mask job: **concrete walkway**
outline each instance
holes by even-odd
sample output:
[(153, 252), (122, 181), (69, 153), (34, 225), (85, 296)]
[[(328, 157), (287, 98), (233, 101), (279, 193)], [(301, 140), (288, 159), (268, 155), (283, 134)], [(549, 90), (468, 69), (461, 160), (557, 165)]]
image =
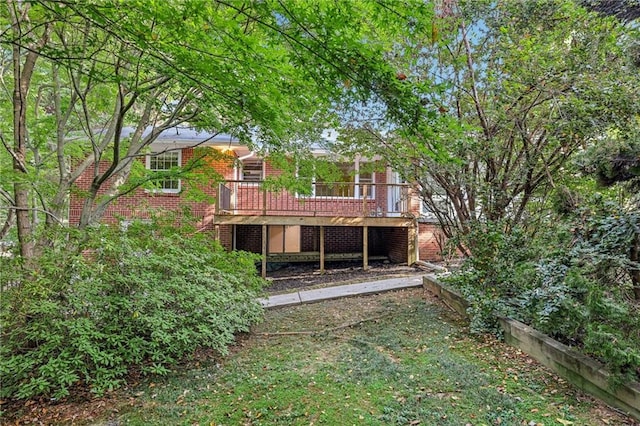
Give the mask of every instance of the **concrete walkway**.
[(422, 286), (423, 282), (422, 275), (411, 276), (379, 280), (346, 285), (328, 287), (317, 289), (300, 291), (293, 293), (274, 295), (264, 299), (260, 299), (260, 303), (266, 308), (271, 308), (317, 302), (319, 301), (352, 296), (372, 294), (395, 290)]

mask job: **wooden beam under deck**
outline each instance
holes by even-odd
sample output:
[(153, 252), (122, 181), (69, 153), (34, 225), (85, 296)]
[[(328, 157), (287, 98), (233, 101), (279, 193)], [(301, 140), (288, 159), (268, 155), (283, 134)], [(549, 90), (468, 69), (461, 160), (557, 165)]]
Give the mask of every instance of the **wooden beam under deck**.
[[(269, 253), (267, 256), (267, 262), (281, 262), (285, 263), (290, 262), (315, 262), (319, 261), (320, 253), (318, 252), (301, 252), (299, 253)], [(363, 254), (355, 252), (356, 253), (325, 253), (324, 257), (326, 261), (358, 261), (363, 260)], [(388, 260), (388, 256), (380, 255), (378, 256), (368, 256), (368, 260), (373, 261), (377, 261)]]
[(385, 227), (408, 227), (415, 226), (416, 219), (412, 217), (356, 217), (304, 216), (266, 216), (244, 215), (215, 215), (213, 223), (219, 225), (223, 224), (244, 225), (291, 225), (314, 226), (362, 226)]
[(363, 246), (362, 250), (363, 264), (363, 269), (366, 270), (368, 269), (368, 260), (369, 262), (368, 253), (368, 226), (363, 226)]

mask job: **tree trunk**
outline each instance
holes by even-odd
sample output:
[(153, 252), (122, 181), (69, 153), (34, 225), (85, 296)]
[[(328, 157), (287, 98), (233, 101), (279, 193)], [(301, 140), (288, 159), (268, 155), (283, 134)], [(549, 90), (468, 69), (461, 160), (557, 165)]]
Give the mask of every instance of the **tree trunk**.
[[(30, 75), (25, 69), (23, 73), (20, 47), (16, 45), (13, 49), (13, 74), (14, 78), (13, 107), (14, 140), (13, 155), (13, 170), (17, 173), (26, 177), (27, 171), (25, 162), (27, 147), (26, 112)], [(17, 181), (14, 185), (14, 202), (16, 213), (17, 230), (21, 256), (26, 260), (31, 259), (34, 254), (34, 247), (33, 230), (31, 221), (29, 201), (29, 185), (25, 182)], [(25, 63), (25, 68), (29, 64)]]
[[(27, 130), (27, 113), (28, 95), (33, 73), (38, 56), (38, 50), (48, 43), (51, 25), (46, 25), (43, 30), (42, 35), (38, 41), (30, 46), (22, 63), (22, 49), (18, 42), (14, 44), (12, 54), (13, 77), (14, 81), (13, 99), (13, 129), (14, 143), (12, 155), (13, 159), (13, 169), (17, 174), (18, 178), (14, 184), (14, 203), (16, 211), (16, 219), (20, 253), (27, 263), (34, 257), (35, 251), (34, 230), (31, 216), (30, 197), (30, 188), (26, 178), (28, 173), (26, 160), (27, 156), (28, 137)], [(9, 10), (14, 38), (18, 40), (24, 36), (23, 32), (33, 32), (33, 28), (29, 27), (28, 20), (29, 3), (15, 2), (9, 0), (7, 5)]]
[(18, 238), (20, 249), (20, 255), (27, 261), (33, 258), (35, 253), (34, 249), (35, 245), (29, 207), (29, 193), (28, 186), (22, 183), (14, 183), (14, 196), (16, 212), (16, 218)]
[(97, 193), (91, 192), (85, 196), (78, 225), (78, 229), (84, 229), (88, 226), (95, 221), (93, 215), (93, 208), (96, 199)]
[(12, 227), (15, 216), (15, 210), (11, 207), (8, 211), (7, 216), (5, 220), (5, 223), (0, 231), (0, 240), (4, 238)]

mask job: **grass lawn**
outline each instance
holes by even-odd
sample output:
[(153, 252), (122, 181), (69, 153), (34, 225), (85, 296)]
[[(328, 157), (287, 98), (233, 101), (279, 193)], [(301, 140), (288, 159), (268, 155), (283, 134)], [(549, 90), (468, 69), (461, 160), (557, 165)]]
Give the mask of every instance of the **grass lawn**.
[(268, 311), (264, 323), (242, 338), (224, 359), (200, 356), (168, 376), (145, 379), (131, 385), (127, 390), (84, 405), (69, 404), (58, 412), (58, 420), (69, 422), (75, 409), (75, 424), (134, 425), (427, 425), (632, 425), (632, 421), (581, 393), (520, 352), (493, 340), (469, 337), (463, 323), (420, 288), (373, 296), (352, 298)]

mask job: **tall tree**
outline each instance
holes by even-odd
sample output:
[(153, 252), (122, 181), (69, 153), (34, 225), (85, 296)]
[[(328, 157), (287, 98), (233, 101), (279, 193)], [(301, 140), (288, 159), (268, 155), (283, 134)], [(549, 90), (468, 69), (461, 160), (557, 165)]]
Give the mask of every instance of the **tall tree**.
[[(587, 145), (595, 143), (608, 131), (618, 131), (636, 126), (640, 107), (638, 74), (627, 52), (639, 40), (637, 29), (623, 26), (614, 19), (601, 17), (582, 8), (571, 1), (556, 0), (545, 2), (462, 2), (443, 13), (420, 43), (406, 45), (395, 57), (403, 72), (402, 81), (423, 97), (424, 111), (412, 126), (397, 126), (384, 121), (366, 120), (354, 128), (353, 149), (369, 141), (370, 152), (381, 154), (406, 180), (418, 183), (425, 205), (436, 215), (448, 237), (468, 233), (473, 223), (488, 221), (505, 223), (507, 228), (516, 224), (536, 226), (530, 215), (532, 202), (543, 200), (569, 157)], [(458, 248), (467, 253), (474, 248), (466, 244)]]
[[(613, 134), (608, 134), (602, 142), (591, 148), (582, 165), (583, 171), (595, 174), (600, 184), (610, 186), (619, 183), (626, 183), (629, 188), (632, 202), (639, 203), (638, 192), (640, 188), (640, 121), (636, 127), (626, 132), (617, 132)], [(614, 16), (628, 25), (635, 26), (640, 18), (640, 2), (633, 0), (584, 0), (583, 4), (588, 8), (605, 15)], [(631, 62), (640, 74), (640, 41), (631, 46), (629, 53)]]
[[(344, 97), (346, 81), (353, 97), (366, 97), (375, 92), (385, 99), (395, 99), (403, 92), (388, 83), (396, 73), (385, 61), (384, 52), (390, 48), (391, 34), (403, 31), (410, 20), (427, 20), (430, 8), (416, 1), (409, 5), (374, 1), (330, 2), (265, 1), (248, 3), (195, 0), (158, 2), (132, 1), (123, 9), (119, 1), (83, 2), (7, 0), (0, 37), (3, 55), (11, 57), (11, 74), (3, 67), (3, 90), (13, 95), (2, 103), (12, 102), (14, 114), (10, 124), (3, 123), (0, 130), (4, 148), (1, 155), (12, 159), (11, 188), (2, 186), (3, 204), (15, 212), (21, 253), (27, 259), (34, 255), (34, 233), (38, 218), (44, 216), (47, 227), (62, 221), (69, 192), (82, 173), (92, 172), (92, 182), (86, 196), (79, 227), (85, 227), (98, 220), (110, 202), (120, 195), (136, 161), (163, 130), (183, 123), (217, 132), (232, 132), (251, 144), (257, 139), (272, 152), (289, 152), (295, 147), (287, 142), (306, 132), (318, 134), (317, 128), (329, 119), (328, 111)], [(127, 125), (134, 129), (129, 134), (122, 131)], [(9, 144), (7, 135), (13, 135), (13, 144)]]

